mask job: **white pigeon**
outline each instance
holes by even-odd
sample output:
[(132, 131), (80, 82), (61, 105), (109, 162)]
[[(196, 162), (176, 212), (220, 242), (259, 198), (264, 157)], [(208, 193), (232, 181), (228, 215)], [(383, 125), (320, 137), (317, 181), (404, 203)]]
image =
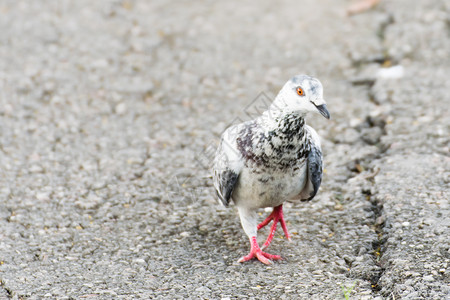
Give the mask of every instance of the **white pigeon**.
[[(267, 111), (257, 118), (253, 120), (231, 126), (224, 132), (214, 160), (213, 171), (214, 185), (221, 203), (227, 207), (232, 199), (238, 210), (243, 228), (250, 240), (251, 246), (250, 253), (239, 260), (240, 263), (255, 258), (263, 263), (270, 264), (272, 260), (279, 260), (281, 256), (269, 254), (261, 251), (271, 244), (278, 222), (280, 222), (286, 238), (290, 238), (283, 215), (282, 206), (285, 201), (304, 201), (311, 200), (316, 194), (322, 181), (322, 156), (320, 138), (313, 128), (305, 124), (305, 117), (308, 112), (318, 112), (328, 119), (330, 118), (323, 96), (323, 87), (319, 80), (306, 75), (297, 75), (288, 81), (283, 87)], [(256, 241), (257, 231), (272, 221), (273, 222), (269, 235), (261, 249)], [(261, 223), (257, 226), (257, 209), (273, 207), (272, 213)]]

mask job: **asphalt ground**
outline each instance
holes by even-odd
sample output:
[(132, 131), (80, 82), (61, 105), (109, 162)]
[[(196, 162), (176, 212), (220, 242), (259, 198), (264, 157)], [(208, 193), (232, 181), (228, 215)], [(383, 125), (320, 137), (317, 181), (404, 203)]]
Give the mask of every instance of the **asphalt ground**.
[[(160, 1), (4, 1), (0, 1), (0, 298), (10, 299), (135, 299), (343, 299), (346, 293), (352, 299), (445, 299), (450, 297), (449, 174), (450, 34), (448, 1), (382, 1), (374, 8), (348, 17), (346, 9), (356, 2), (340, 0), (260, 2)], [(321, 189), (313, 202), (285, 205), (285, 216), (294, 241), (288, 243), (279, 231), (268, 251), (282, 255), (283, 260), (267, 267), (256, 261), (240, 264), (236, 261), (250, 248), (235, 209), (218, 206), (208, 168), (220, 134), (229, 124), (255, 116), (270, 102), (287, 79), (301, 72), (321, 79), (332, 120), (310, 115), (307, 121), (322, 137), (325, 170)], [(268, 213), (261, 210), (261, 220)], [(265, 239), (266, 229), (259, 238)]]

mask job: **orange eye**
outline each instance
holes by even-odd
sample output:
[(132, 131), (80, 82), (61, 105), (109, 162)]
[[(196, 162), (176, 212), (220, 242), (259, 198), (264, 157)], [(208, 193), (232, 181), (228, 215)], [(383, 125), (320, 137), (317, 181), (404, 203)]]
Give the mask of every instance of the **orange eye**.
[(304, 92), (302, 88), (301, 87), (297, 87), (297, 91), (296, 89), (298, 95), (300, 96), (304, 96)]

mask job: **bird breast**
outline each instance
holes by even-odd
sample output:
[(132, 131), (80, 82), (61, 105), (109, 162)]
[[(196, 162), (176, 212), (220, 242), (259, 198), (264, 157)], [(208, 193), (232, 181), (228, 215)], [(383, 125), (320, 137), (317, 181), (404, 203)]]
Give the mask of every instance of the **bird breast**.
[(305, 160), (297, 162), (299, 163), (290, 169), (279, 170), (271, 172), (265, 172), (261, 170), (257, 170), (244, 167), (240, 174), (238, 182), (232, 195), (233, 200), (237, 206), (241, 206), (249, 208), (254, 208), (273, 207), (281, 204), (286, 201), (293, 199), (302, 191), (305, 185), (307, 177), (307, 166)]

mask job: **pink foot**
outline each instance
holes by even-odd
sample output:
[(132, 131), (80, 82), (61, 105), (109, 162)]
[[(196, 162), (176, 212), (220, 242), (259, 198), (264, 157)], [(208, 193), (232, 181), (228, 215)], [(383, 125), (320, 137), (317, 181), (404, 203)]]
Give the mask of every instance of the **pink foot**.
[(272, 264), (271, 260), (280, 260), (281, 256), (277, 255), (273, 255), (268, 253), (263, 252), (260, 248), (256, 240), (256, 236), (254, 236), (250, 238), (251, 248), (250, 253), (246, 256), (240, 258), (238, 262), (243, 262), (256, 258), (261, 262), (268, 265)]
[(264, 227), (268, 224), (273, 220), (273, 223), (271, 227), (269, 235), (266, 241), (261, 248), (262, 249), (263, 249), (267, 248), (270, 244), (274, 236), (277, 226), (277, 225), (279, 221), (283, 230), (287, 239), (287, 240), (291, 241), (291, 238), (289, 233), (287, 229), (286, 222), (285, 222), (282, 210), (282, 205), (280, 205), (276, 207), (275, 206), (271, 214), (262, 222), (257, 226), (258, 231), (259, 230)]

